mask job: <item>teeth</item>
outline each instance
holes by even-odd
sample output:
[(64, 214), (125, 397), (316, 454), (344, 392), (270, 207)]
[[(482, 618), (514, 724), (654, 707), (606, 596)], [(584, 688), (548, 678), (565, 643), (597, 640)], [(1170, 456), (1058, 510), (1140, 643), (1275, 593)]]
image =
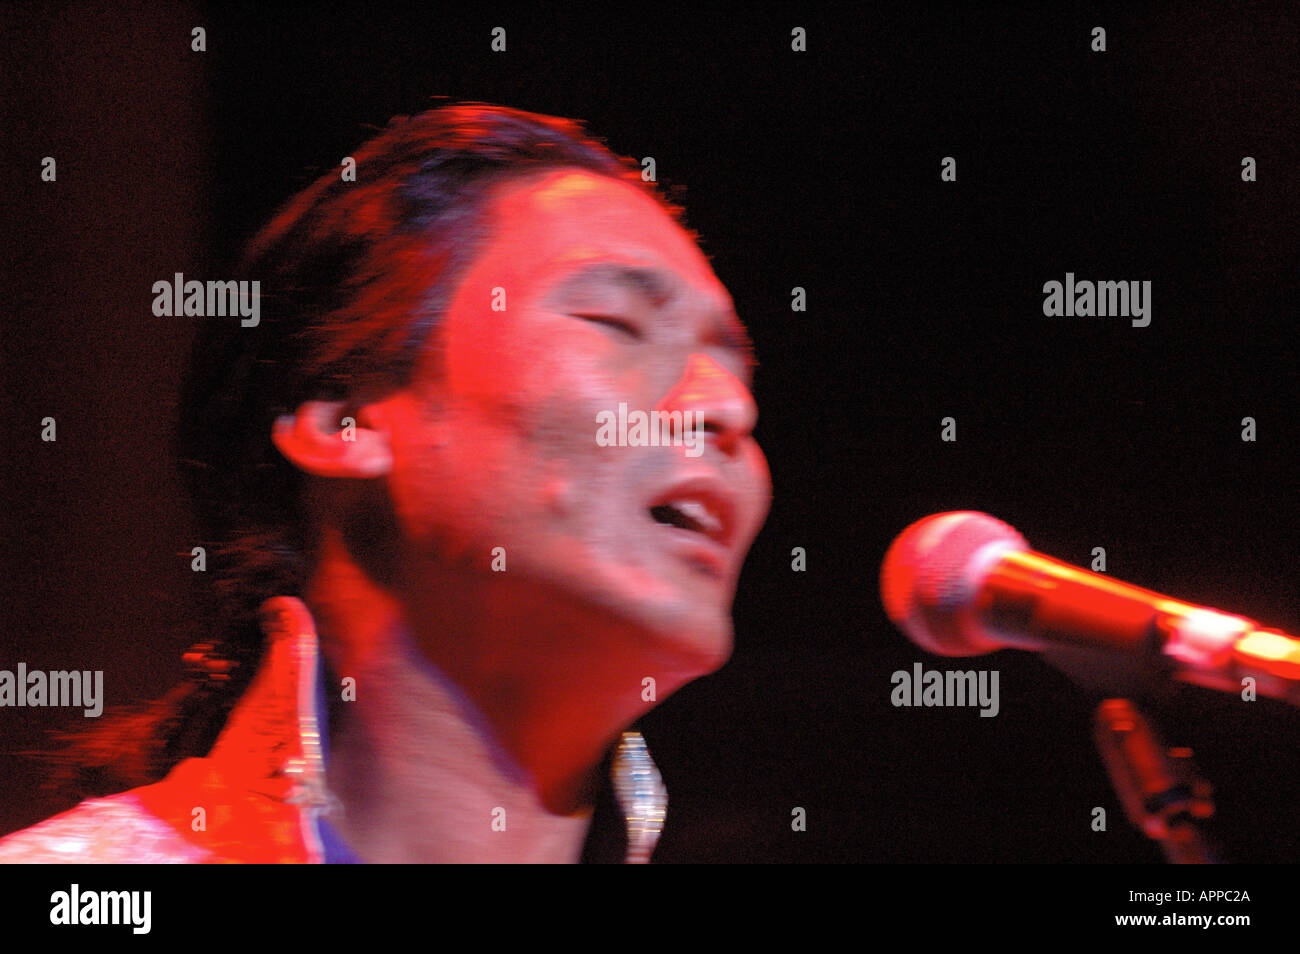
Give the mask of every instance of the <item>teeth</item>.
[(698, 525), (704, 533), (715, 533), (721, 530), (721, 522), (704, 503), (698, 500), (692, 499), (680, 499), (671, 501), (671, 505)]

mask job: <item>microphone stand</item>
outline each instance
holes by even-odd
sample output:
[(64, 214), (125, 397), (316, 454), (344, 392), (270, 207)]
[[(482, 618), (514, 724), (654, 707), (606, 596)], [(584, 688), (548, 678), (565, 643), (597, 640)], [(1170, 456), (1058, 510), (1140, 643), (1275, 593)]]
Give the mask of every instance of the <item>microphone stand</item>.
[(1129, 699), (1114, 698), (1105, 700), (1099, 705), (1094, 717), (1094, 738), (1115, 790), (1131, 823), (1159, 843), (1168, 861), (1174, 864), (1200, 864), (1219, 863), (1217, 852), (1201, 830), (1200, 823), (1214, 814), (1210, 785), (1197, 775), (1191, 760), (1192, 752), (1187, 748), (1166, 749), (1148, 721)]

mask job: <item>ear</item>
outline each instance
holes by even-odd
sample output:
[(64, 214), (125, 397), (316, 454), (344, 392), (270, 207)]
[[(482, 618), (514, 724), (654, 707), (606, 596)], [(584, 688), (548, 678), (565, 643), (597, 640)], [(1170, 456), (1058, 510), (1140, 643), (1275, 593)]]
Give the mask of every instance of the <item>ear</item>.
[(301, 470), (318, 476), (369, 479), (389, 473), (392, 467), (391, 437), (382, 426), (383, 416), (367, 414), (368, 409), (342, 402), (309, 401), (301, 405), (294, 414), (281, 416), (274, 421), (272, 440), (283, 456)]

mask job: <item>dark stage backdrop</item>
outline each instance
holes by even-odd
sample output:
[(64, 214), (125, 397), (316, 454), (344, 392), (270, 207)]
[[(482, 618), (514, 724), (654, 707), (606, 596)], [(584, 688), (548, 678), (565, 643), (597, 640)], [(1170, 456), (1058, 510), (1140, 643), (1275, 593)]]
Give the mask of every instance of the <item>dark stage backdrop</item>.
[[(886, 619), (878, 594), (878, 567), (891, 538), (919, 516), (950, 509), (984, 510), (1018, 527), (1036, 549), (1083, 566), (1104, 546), (1111, 576), (1300, 633), (1294, 581), (1299, 539), (1296, 463), (1297, 8), (1280, 3), (1191, 3), (1151, 13), (1081, 4), (760, 10), (665, 16), (643, 6), (584, 13), (421, 6), (390, 14), (358, 3), (274, 14), (254, 7), (113, 4), (7, 8), (3, 15), (7, 300), (2, 324), (6, 482), (1, 667), (103, 669), (110, 705), (157, 696), (180, 677), (189, 607), (191, 527), (165, 444), (194, 319), (154, 317), (151, 284), (176, 272), (211, 278), (276, 206), (387, 122), (447, 100), (479, 100), (585, 120), (621, 154), (654, 157), (660, 179), (688, 187), (681, 199), (758, 344), (759, 437), (774, 473), (775, 505), (748, 561), (736, 603), (738, 650), (726, 669), (683, 690), (645, 719), (645, 731), (672, 795), (659, 861), (1152, 862), (1161, 854), (1126, 823), (1090, 740), (1090, 712), (1109, 687), (1138, 697), (1172, 744), (1191, 745), (1217, 796), (1214, 831), (1231, 861), (1300, 862), (1300, 714), (1279, 703), (1178, 686), (1086, 684), (1026, 653), (947, 661), (915, 649)], [(19, 755), (81, 719), (67, 710), (0, 709), (0, 833), (69, 807), (38, 795), (39, 770)], [(924, 667), (998, 670), (1000, 709), (894, 707), (892, 673)], [(1043, 284), (1084, 279), (1151, 282), (1151, 319), (1044, 316)], [(44, 156), (57, 158), (57, 182), (40, 181)], [(507, 28), (507, 52), (490, 49), (492, 27)], [(192, 27), (206, 28), (207, 52), (191, 51)], [(41, 441), (42, 418), (57, 419), (57, 442)], [(1092, 830), (1093, 807), (1107, 809), (1107, 831)], [(791, 310), (794, 287), (806, 290), (806, 311)], [(806, 29), (806, 51), (791, 50), (794, 28)], [(806, 811), (807, 831), (792, 831), (793, 809)], [(792, 570), (792, 549), (806, 550), (806, 570)], [(942, 440), (943, 418), (955, 419), (956, 441)], [(956, 181), (941, 178), (944, 157), (955, 159)]]

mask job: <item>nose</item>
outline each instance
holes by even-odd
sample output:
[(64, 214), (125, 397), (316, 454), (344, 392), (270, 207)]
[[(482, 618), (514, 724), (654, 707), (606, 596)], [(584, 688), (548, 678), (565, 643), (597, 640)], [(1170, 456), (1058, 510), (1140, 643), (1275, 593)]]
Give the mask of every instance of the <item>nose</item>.
[[(660, 403), (659, 409), (670, 412), (692, 412), (694, 429), (714, 434), (719, 449), (731, 454), (737, 442), (752, 433), (757, 419), (757, 406), (749, 390), (734, 374), (706, 355), (692, 354), (682, 377)], [(683, 421), (688, 420), (683, 413)]]

